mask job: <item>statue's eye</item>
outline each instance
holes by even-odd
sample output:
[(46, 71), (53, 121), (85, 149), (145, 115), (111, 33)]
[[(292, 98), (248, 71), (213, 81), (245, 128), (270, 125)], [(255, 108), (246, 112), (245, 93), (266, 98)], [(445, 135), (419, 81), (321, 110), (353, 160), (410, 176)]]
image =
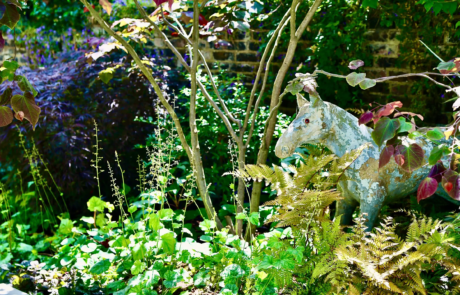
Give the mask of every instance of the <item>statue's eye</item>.
[(310, 122), (310, 120), (308, 118), (303, 121), (307, 124), (311, 123)]

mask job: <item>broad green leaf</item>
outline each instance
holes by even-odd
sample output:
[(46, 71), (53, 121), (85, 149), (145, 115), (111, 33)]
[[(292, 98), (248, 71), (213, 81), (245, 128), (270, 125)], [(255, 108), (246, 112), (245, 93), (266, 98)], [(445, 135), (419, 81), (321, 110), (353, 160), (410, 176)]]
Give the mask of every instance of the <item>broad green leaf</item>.
[(346, 78), (346, 82), (347, 80), (348, 84), (354, 87), (359, 84), (365, 80), (366, 75), (365, 73), (361, 73), (351, 72)]
[(238, 213), (235, 218), (238, 220), (244, 219), (243, 220), (247, 218), (247, 215), (244, 213)]
[(16, 113), (21, 112), (23, 113), (25, 119), (27, 119), (32, 125), (34, 131), (35, 127), (38, 122), (39, 116), (41, 109), (36, 105), (35, 100), (31, 93), (27, 92), (23, 95), (14, 95), (11, 99), (11, 105), (13, 109)]
[(133, 205), (128, 208), (128, 212), (132, 214), (133, 213), (137, 211), (137, 207), (134, 205)]
[(372, 79), (369, 79), (367, 78), (365, 79), (361, 82), (359, 84), (360, 88), (364, 90), (374, 87), (376, 84), (377, 83), (376, 80)]
[(97, 275), (99, 275), (103, 273), (108, 271), (111, 265), (110, 261), (106, 259), (100, 261), (93, 266), (90, 270), (90, 273)]
[(128, 247), (130, 243), (130, 241), (124, 237), (122, 236), (121, 236), (115, 240), (115, 242), (111, 245), (114, 247)]
[(428, 160), (430, 165), (434, 165), (441, 159), (443, 155), (448, 155), (450, 152), (450, 148), (444, 145), (439, 145), (441, 146), (435, 146), (432, 150), (431, 152)]
[(108, 68), (104, 70), (103, 69), (100, 73), (99, 71), (99, 78), (106, 84), (108, 84), (113, 77), (114, 69), (115, 68)]
[(303, 258), (303, 252), (305, 249), (304, 247), (300, 246), (299, 246), (295, 249), (291, 248), (287, 249), (287, 253), (291, 254), (296, 260), (299, 263), (301, 263)]
[(19, 87), (22, 91), (26, 93), (28, 92), (32, 93), (34, 97), (39, 93), (34, 89), (34, 88), (30, 82), (25, 76), (20, 75), (14, 77), (14, 80), (17, 81)]
[(419, 145), (415, 144), (412, 144), (408, 147), (401, 145), (397, 146), (396, 149), (395, 155), (402, 155), (404, 159), (404, 163), (401, 166), (402, 169), (408, 172), (411, 172), (419, 168), (423, 165), (424, 156), (424, 152), (423, 150)]
[(153, 213), (149, 215), (149, 228), (156, 231), (160, 230), (162, 227), (162, 223), (161, 225), (160, 219), (158, 215), (154, 213)]
[(438, 128), (434, 128), (433, 130), (429, 130), (427, 133), (427, 138), (431, 140), (440, 140), (444, 138), (444, 135), (442, 131)]
[(5, 105), (10, 104), (12, 96), (13, 91), (12, 90), (9, 86), (0, 96), (0, 106), (1, 106)]
[(174, 253), (176, 244), (176, 240), (174, 236), (174, 233), (170, 232), (169, 233), (163, 234), (161, 237), (162, 243), (162, 247), (165, 253), (170, 254), (170, 255)]
[(143, 243), (141, 242), (140, 242), (136, 244), (132, 250), (133, 259), (136, 260), (142, 260), (145, 256), (147, 252), (147, 250)]
[(146, 263), (143, 262), (139, 260), (136, 260), (131, 268), (131, 273), (132, 275), (136, 275), (142, 272), (146, 269)]
[(221, 272), (220, 276), (225, 279), (230, 278), (235, 279), (243, 277), (245, 275), (245, 271), (242, 269), (240, 265), (236, 264), (232, 264), (228, 266)]
[(157, 284), (159, 281), (161, 277), (159, 272), (155, 270), (149, 270), (144, 274), (143, 278), (145, 281), (145, 286), (148, 288)]
[(407, 136), (411, 139), (412, 139), (412, 140), (417, 138), (418, 137), (423, 136), (423, 134), (422, 133), (418, 131), (415, 131), (411, 133)]
[(262, 262), (261, 261), (257, 269), (268, 269), (274, 266), (274, 260), (273, 256), (269, 255), (264, 255)]
[(4, 127), (12, 123), (13, 119), (13, 113), (11, 109), (7, 106), (0, 106), (0, 127)]
[(410, 123), (406, 122), (406, 119), (402, 117), (398, 117), (399, 123), (400, 121), (400, 126), (398, 130), (397, 129), (397, 133), (401, 133), (410, 131), (412, 129), (413, 125)]
[(18, 9), (15, 5), (8, 3), (5, 4), (6, 9), (3, 16), (0, 20), (0, 26), (5, 25), (11, 29), (14, 29), (17, 23), (20, 19), (20, 15), (18, 11)]
[(72, 221), (69, 219), (62, 219), (58, 230), (59, 232), (60, 233), (66, 235), (72, 233), (73, 225)]
[(88, 209), (93, 212), (96, 211), (103, 212), (105, 208), (106, 204), (106, 202), (102, 200), (98, 197), (93, 196), (87, 203)]
[(440, 70), (444, 70), (449, 71), (453, 69), (453, 67), (454, 69), (456, 65), (453, 61), (450, 61), (446, 62), (440, 62), (436, 68), (436, 69)]
[(176, 287), (177, 283), (181, 281), (182, 280), (182, 276), (180, 276), (177, 272), (170, 270), (169, 270), (165, 273), (164, 278), (163, 285), (167, 288), (171, 288)]
[(97, 215), (96, 221), (96, 225), (99, 227), (103, 227), (106, 223), (106, 219), (104, 214), (102, 213), (101, 213)]
[(399, 120), (395, 119), (391, 119), (387, 117), (384, 117), (379, 120), (375, 126), (375, 128), (372, 133), (372, 137), (375, 143), (379, 146), (380, 146), (387, 140), (393, 138), (396, 134), (396, 132), (400, 126)]
[(295, 261), (290, 253), (284, 251), (280, 253), (280, 258), (274, 260), (274, 266), (279, 269), (287, 270), (291, 270), (295, 268)]
[(163, 220), (163, 219), (172, 220), (172, 219), (174, 215), (174, 211), (171, 209), (162, 209), (157, 212), (157, 213), (160, 219)]
[(5, 60), (5, 62), (3, 62), (3, 66), (9, 70), (9, 71), (14, 72), (19, 68), (19, 64), (17, 62), (10, 60)]
[(253, 224), (253, 225), (260, 226), (260, 216), (258, 212), (252, 212), (249, 217), (249, 222)]
[(81, 247), (81, 251), (85, 252), (86, 253), (90, 253), (96, 250), (97, 248), (97, 244), (95, 243), (90, 243), (86, 245), (84, 245)]
[(199, 226), (203, 231), (208, 232), (212, 229), (216, 228), (216, 224), (215, 221), (209, 220), (207, 219), (203, 221), (199, 224)]

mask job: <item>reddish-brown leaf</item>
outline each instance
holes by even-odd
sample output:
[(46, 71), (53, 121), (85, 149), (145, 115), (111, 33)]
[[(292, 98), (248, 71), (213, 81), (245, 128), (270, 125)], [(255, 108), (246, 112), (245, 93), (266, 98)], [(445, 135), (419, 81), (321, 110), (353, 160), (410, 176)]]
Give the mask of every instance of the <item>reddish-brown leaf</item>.
[(11, 109), (7, 106), (0, 106), (0, 127), (4, 127), (10, 124), (13, 120), (13, 114)]
[(110, 15), (112, 11), (112, 4), (107, 0), (99, 0), (99, 3), (107, 13), (108, 14)]
[[(402, 145), (398, 145), (395, 150), (395, 159), (399, 166), (400, 165), (402, 169), (408, 172), (411, 172), (419, 168), (423, 165), (424, 157), (424, 151), (418, 144), (412, 144), (408, 147)], [(402, 157), (401, 159), (400, 154)]]
[(460, 182), (460, 178), (457, 172), (454, 171), (450, 169), (447, 169), (443, 174), (442, 181), (442, 185), (449, 196), (456, 200), (460, 200), (460, 185), (459, 187)]
[(419, 118), (419, 119), (423, 121), (424, 119), (424, 117), (422, 115), (410, 112), (399, 112), (395, 114), (394, 117), (395, 118), (400, 117), (398, 116), (403, 116), (407, 115), (412, 117), (416, 117), (415, 116)]
[(359, 125), (364, 124), (366, 124), (371, 121), (374, 115), (373, 114), (371, 111), (368, 111), (366, 112), (360, 116), (359, 121)]
[(449, 70), (439, 70), (441, 74), (448, 74), (458, 72), (460, 69), (460, 58), (456, 58), (447, 62), (448, 63), (452, 62), (452, 63), (456, 65), (451, 69)]
[(426, 177), (420, 184), (417, 191), (417, 201), (419, 202), (424, 199), (428, 198), (436, 192), (438, 186), (438, 182), (433, 178), (429, 177)]
[(405, 161), (404, 156), (400, 154), (396, 155), (394, 155), (395, 161), (398, 165), (402, 167), (404, 165)]
[(382, 151), (380, 155), (379, 162), (379, 169), (385, 166), (391, 159), (394, 153), (394, 148), (391, 144), (390, 146), (386, 146)]
[(0, 33), (0, 51), (1, 53), (4, 48), (5, 46), (5, 41), (3, 37), (1, 30)]
[(394, 112), (395, 108), (400, 108), (404, 105), (399, 101), (395, 101), (397, 102), (392, 102), (387, 104), (378, 110), (375, 116), (374, 117), (374, 123), (376, 123), (381, 117), (385, 117), (390, 115)]

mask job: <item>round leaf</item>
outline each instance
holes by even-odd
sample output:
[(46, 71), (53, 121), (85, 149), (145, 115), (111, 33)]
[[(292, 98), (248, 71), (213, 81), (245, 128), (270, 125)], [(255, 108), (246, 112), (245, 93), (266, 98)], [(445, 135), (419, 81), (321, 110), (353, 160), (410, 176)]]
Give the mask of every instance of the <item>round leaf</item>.
[(367, 78), (365, 79), (361, 82), (359, 84), (360, 88), (364, 90), (374, 87), (377, 83), (376, 80), (372, 79), (369, 79)]
[(105, 208), (106, 204), (106, 203), (99, 198), (94, 196), (87, 202), (88, 209), (93, 212), (96, 211), (103, 212)]
[(354, 60), (350, 62), (348, 67), (353, 70), (354, 70), (358, 68), (364, 66), (364, 62), (361, 60)]
[(149, 215), (149, 228), (156, 231), (160, 230), (162, 227), (162, 225), (160, 221), (160, 217), (157, 214), (153, 213)]
[(440, 140), (445, 137), (444, 136), (443, 132), (438, 128), (434, 128), (434, 129), (427, 132), (427, 138), (431, 140)]
[(136, 260), (141, 260), (144, 258), (147, 251), (147, 250), (143, 243), (137, 243), (132, 250), (133, 259)]
[(174, 233), (170, 232), (169, 233), (163, 234), (161, 237), (162, 243), (162, 247), (165, 253), (169, 254), (173, 254), (175, 250), (176, 240), (174, 236)]
[(94, 274), (99, 275), (109, 270), (109, 269), (111, 265), (110, 261), (106, 259), (100, 261), (93, 266), (90, 270), (90, 273)]
[(460, 178), (457, 172), (454, 171), (450, 169), (449, 169), (444, 172), (442, 179), (442, 185), (449, 196), (456, 200), (460, 200)]

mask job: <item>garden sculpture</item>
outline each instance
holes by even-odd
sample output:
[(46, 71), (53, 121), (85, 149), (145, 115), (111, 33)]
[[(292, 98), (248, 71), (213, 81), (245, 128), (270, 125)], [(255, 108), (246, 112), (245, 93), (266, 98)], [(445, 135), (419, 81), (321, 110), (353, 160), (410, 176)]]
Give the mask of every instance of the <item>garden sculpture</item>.
[[(339, 157), (343, 156), (347, 151), (351, 151), (360, 147), (364, 144), (368, 144), (357, 159), (348, 167), (338, 184), (338, 188), (344, 198), (337, 205), (336, 216), (342, 215), (341, 223), (345, 225), (351, 224), (353, 211), (359, 204), (362, 213), (366, 219), (365, 223), (369, 230), (372, 229), (383, 204), (403, 198), (416, 191), (419, 184), (428, 174), (430, 167), (425, 165), (411, 173), (402, 170), (393, 159), (385, 166), (379, 169), (380, 148), (373, 141), (371, 135), (372, 129), (364, 125), (358, 125), (358, 119), (343, 109), (333, 104), (322, 101), (319, 95), (310, 95), (310, 102), (297, 93), (298, 114), (296, 118), (284, 132), (277, 143), (275, 151), (278, 158), (285, 158), (292, 155), (297, 147), (303, 144), (322, 144)], [(406, 145), (416, 143), (421, 146), (427, 156), (429, 155), (434, 145), (422, 136), (412, 140), (407, 137), (401, 137), (402, 142)], [(458, 202), (448, 196), (440, 185), (436, 193), (454, 202)]]

